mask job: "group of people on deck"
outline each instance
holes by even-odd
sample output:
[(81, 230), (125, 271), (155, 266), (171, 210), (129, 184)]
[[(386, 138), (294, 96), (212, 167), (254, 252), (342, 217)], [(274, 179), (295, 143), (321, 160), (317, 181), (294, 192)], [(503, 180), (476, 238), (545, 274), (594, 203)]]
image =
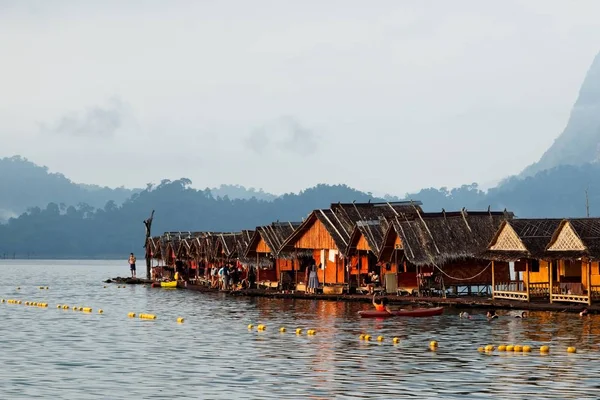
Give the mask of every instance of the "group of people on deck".
[(225, 264), (219, 267), (215, 266), (210, 269), (211, 285), (212, 288), (217, 288), (220, 290), (235, 290), (244, 287), (249, 287), (250, 282), (254, 280), (253, 268), (250, 268), (245, 279), (242, 279), (243, 269), (232, 264)]

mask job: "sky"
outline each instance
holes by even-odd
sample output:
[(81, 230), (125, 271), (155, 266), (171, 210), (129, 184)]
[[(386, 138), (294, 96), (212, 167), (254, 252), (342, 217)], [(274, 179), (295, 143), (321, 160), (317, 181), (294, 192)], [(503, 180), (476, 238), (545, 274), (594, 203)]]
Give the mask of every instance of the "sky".
[(454, 187), (475, 182), (486, 187), (538, 160), (564, 128), (582, 81), (600, 46), (600, 1), (431, 0), (227, 1), (54, 1), (0, 0), (0, 158), (18, 154), (78, 182), (112, 186), (140, 187), (166, 179), (190, 178), (197, 189), (235, 183), (275, 193), (294, 192), (321, 183), (344, 184), (376, 194), (402, 195), (427, 187)]

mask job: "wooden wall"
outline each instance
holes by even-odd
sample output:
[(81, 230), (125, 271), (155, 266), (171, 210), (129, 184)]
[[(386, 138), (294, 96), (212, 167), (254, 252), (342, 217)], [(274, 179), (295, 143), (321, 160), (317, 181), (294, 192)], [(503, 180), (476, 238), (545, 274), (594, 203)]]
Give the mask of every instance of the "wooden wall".
[(532, 268), (530, 259), (530, 264), (529, 283), (528, 281), (526, 273), (523, 273), (524, 277), (523, 276), (523, 281), (528, 284), (531, 283), (549, 283), (549, 272), (550, 264), (548, 261), (540, 260), (539, 263), (539, 271), (535, 272), (531, 271)]
[(311, 227), (298, 239), (294, 245), (295, 248), (304, 249), (333, 249), (337, 250), (337, 247), (333, 239), (322, 223), (317, 219)]
[(259, 253), (271, 253), (271, 250), (268, 245), (264, 240), (262, 236), (257, 244), (255, 251)]
[(361, 250), (370, 251), (371, 249), (365, 237), (361, 234), (359, 238), (357, 245), (356, 243), (356, 248), (357, 250)]
[[(350, 258), (351, 266), (350, 273), (351, 275), (364, 274), (368, 274), (368, 266), (369, 262), (367, 253), (365, 251), (361, 251), (355, 255)], [(360, 272), (358, 266), (360, 262)]]
[(345, 274), (344, 262), (337, 253), (333, 258), (333, 262), (330, 258), (329, 250), (313, 250), (313, 256), (316, 261), (317, 267), (324, 260), (325, 269), (319, 268), (318, 267), (317, 272), (320, 284), (345, 283)]

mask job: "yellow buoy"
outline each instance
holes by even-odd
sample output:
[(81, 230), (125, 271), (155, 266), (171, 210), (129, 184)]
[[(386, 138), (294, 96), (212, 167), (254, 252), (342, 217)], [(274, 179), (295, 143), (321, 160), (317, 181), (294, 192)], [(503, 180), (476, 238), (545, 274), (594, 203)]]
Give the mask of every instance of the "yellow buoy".
[(58, 304), (60, 305), (56, 305), (58, 306), (55, 308), (60, 309), (62, 308), (62, 305)]
[(38, 288), (43, 290), (44, 288), (45, 287), (41, 286)]
[(302, 330), (301, 328), (297, 328), (295, 331), (296, 334), (298, 335), (302, 334)]
[(20, 287), (15, 288), (18, 290), (20, 290)]
[(307, 335), (311, 335), (311, 336), (316, 334), (316, 331), (313, 329), (311, 329), (307, 331)]
[(523, 345), (522, 351), (525, 352), (531, 352), (531, 347), (527, 345), (525, 345), (524, 347)]
[(103, 314), (103, 310), (101, 309), (99, 309), (98, 312), (99, 314)]
[(384, 341), (384, 337), (380, 335), (380, 336), (377, 337), (377, 341), (381, 342)]
[(253, 325), (251, 324), (250, 323), (247, 327), (247, 329), (252, 330), (253, 329)]
[(484, 352), (485, 351), (484, 347), (478, 347), (478, 352)]
[(515, 353), (516, 352), (522, 352), (522, 346), (518, 345), (515, 345), (513, 349)]
[(262, 331), (264, 331), (266, 328), (266, 326), (262, 324), (261, 324), (257, 326), (257, 330)]
[(128, 317), (133, 318), (137, 315), (133, 312), (129, 312), (131, 313), (128, 313)]
[(429, 347), (436, 347), (438, 346), (438, 342), (436, 341), (431, 341), (429, 345), (431, 346)]
[(512, 345), (507, 345), (505, 350), (508, 352), (514, 351), (514, 346)]
[(50, 287), (45, 287), (46, 290), (50, 289), (48, 288)]
[(62, 308), (65, 309), (65, 310), (71, 308), (67, 305), (63, 305)]
[(86, 307), (81, 310), (84, 312), (92, 312), (92, 308), (88, 307)]
[(284, 333), (286, 332), (286, 328), (284, 327), (280, 327), (279, 332)]
[(359, 336), (359, 340), (364, 340), (365, 336), (365, 334), (360, 334)]
[(22, 302), (23, 301), (19, 300), (18, 299), (17, 304), (22, 304)]
[(568, 347), (567, 350), (568, 353), (576, 353), (576, 348), (574, 347)]
[(488, 352), (493, 352), (495, 348), (494, 347), (493, 345), (489, 345), (485, 346), (485, 351)]
[(400, 341), (401, 340), (397, 337), (394, 337), (392, 340), (392, 341), (394, 344), (398, 344)]
[(370, 341), (371, 339), (371, 335), (367, 335), (369, 334), (365, 335), (364, 340), (366, 341)]
[(540, 348), (540, 352), (543, 353), (548, 353), (550, 349), (549, 348), (548, 346), (541, 346)]
[(103, 288), (107, 288), (107, 286), (103, 286)]
[(184, 318), (182, 317), (178, 317), (177, 319), (177, 323), (182, 323), (184, 322)]
[(497, 350), (502, 352), (505, 351), (506, 351), (506, 345), (499, 345), (497, 349)]

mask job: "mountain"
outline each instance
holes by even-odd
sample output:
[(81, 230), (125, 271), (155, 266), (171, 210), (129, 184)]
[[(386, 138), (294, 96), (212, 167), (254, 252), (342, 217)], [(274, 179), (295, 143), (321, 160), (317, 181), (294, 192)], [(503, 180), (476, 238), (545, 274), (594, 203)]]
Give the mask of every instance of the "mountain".
[[(122, 257), (130, 252), (143, 253), (144, 228), (142, 221), (147, 218), (152, 210), (156, 210), (152, 231), (154, 235), (169, 231), (235, 231), (250, 229), (276, 221), (301, 221), (312, 209), (325, 208), (336, 201), (347, 202), (386, 201), (343, 185), (318, 185), (295, 194), (289, 193), (270, 201), (256, 199), (231, 199), (227, 197), (215, 197), (210, 189), (198, 190), (191, 188), (191, 180), (183, 178), (175, 181), (163, 180), (160, 184), (135, 193), (120, 206), (113, 201), (108, 201), (103, 207), (95, 208), (84, 203), (66, 207), (53, 202), (44, 207), (34, 207), (5, 224), (0, 224), (0, 257), (71, 258), (99, 258)], [(586, 215), (585, 192), (587, 188), (591, 216), (600, 216), (600, 163), (589, 163), (578, 166), (561, 166), (541, 172), (532, 177), (507, 179), (502, 185), (487, 192), (481, 191), (476, 183), (452, 189), (442, 188), (429, 188), (404, 196), (408, 199), (423, 201), (424, 211), (458, 210), (464, 207), (468, 210), (485, 210), (489, 206), (496, 210), (508, 209), (520, 217), (580, 217)]]
[(274, 200), (215, 198), (210, 190), (198, 190), (191, 188), (191, 180), (183, 178), (175, 181), (164, 180), (158, 185), (134, 194), (120, 206), (110, 201), (102, 208), (95, 209), (87, 205), (70, 206), (63, 210), (55, 203), (50, 203), (44, 208), (34, 207), (0, 227), (0, 257), (75, 258), (85, 258), (122, 257), (130, 252), (141, 253), (144, 237), (144, 226), (142, 221), (147, 218), (152, 210), (156, 211), (152, 230), (155, 235), (167, 231), (234, 231), (244, 229), (253, 229), (257, 226), (268, 224), (276, 220), (287, 221), (301, 221), (312, 209), (329, 207), (330, 203), (339, 201), (350, 202), (383, 201), (343, 185), (319, 185), (296, 194), (286, 194)]
[(47, 167), (42, 167), (18, 155), (12, 157), (0, 158), (0, 210), (0, 221), (21, 214), (31, 207), (45, 205), (51, 202), (67, 205), (75, 205), (81, 203), (85, 203), (95, 207), (102, 207), (111, 200), (120, 205), (133, 194), (142, 189), (111, 188), (94, 185), (85, 185), (74, 183), (63, 175), (58, 173), (50, 173)]
[(578, 165), (600, 161), (600, 52), (593, 61), (581, 86), (578, 97), (572, 110), (567, 124), (564, 130), (551, 146), (542, 156), (539, 161), (529, 166), (521, 173), (521, 177), (533, 176), (538, 172), (562, 165)]
[(210, 190), (214, 197), (223, 197), (227, 196), (231, 199), (248, 199), (255, 198), (259, 200), (265, 200), (270, 201), (276, 199), (278, 196), (270, 193), (264, 192), (262, 188), (257, 190), (254, 188), (247, 188), (243, 186), (239, 185), (229, 185), (223, 184), (216, 188), (211, 188)]

